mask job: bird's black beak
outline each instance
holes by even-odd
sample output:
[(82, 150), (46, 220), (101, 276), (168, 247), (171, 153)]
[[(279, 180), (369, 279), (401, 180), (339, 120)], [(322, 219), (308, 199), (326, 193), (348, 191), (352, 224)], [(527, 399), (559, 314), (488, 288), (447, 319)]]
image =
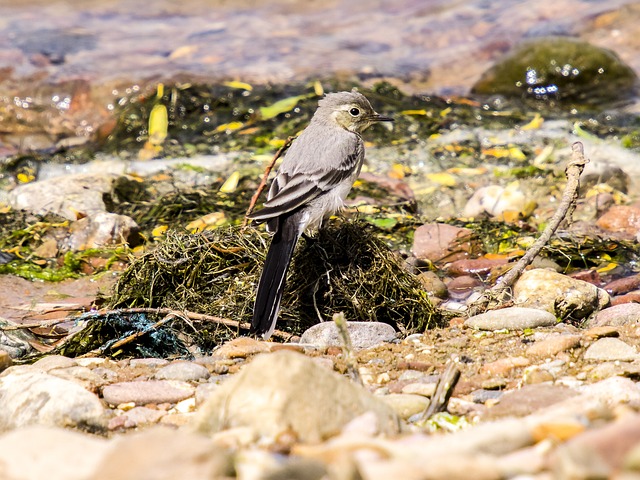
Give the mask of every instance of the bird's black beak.
[(372, 121), (377, 122), (393, 122), (394, 120), (394, 118), (386, 116), (381, 115), (375, 112), (371, 119)]

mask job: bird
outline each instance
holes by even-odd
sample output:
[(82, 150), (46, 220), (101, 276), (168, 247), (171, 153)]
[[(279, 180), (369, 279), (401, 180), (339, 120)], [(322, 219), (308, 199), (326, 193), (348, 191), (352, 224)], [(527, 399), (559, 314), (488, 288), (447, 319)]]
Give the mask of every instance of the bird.
[(266, 340), (271, 336), (275, 328), (285, 285), (286, 276), (297, 242), (303, 233), (311, 234), (320, 229), (324, 221), (343, 207), (345, 199), (359, 175), (365, 156), (364, 144), (361, 134), (370, 126), (379, 122), (390, 122), (394, 119), (378, 114), (364, 95), (354, 90), (326, 94), (318, 103), (317, 108), (308, 125), (292, 143), (287, 151), (270, 186), (266, 201), (261, 209), (249, 215), (254, 224), (266, 223), (267, 231), (273, 234), (257, 289), (250, 331)]

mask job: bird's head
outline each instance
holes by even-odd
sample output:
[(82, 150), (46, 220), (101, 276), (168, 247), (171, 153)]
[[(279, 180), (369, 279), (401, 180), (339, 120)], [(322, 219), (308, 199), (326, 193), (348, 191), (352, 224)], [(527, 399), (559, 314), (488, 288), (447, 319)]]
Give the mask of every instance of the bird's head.
[(365, 96), (355, 91), (350, 92), (340, 92), (327, 94), (324, 98), (319, 101), (319, 107), (316, 113), (324, 122), (333, 122), (345, 129), (356, 133), (360, 133), (373, 124), (382, 121), (393, 121), (393, 118), (382, 116), (375, 111)]

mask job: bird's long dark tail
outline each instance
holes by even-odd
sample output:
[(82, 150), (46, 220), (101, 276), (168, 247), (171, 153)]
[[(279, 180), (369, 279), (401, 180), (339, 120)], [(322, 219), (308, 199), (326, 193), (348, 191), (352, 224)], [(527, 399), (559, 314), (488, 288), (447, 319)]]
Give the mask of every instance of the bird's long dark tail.
[(285, 280), (295, 247), (301, 232), (297, 215), (279, 218), (279, 224), (277, 230), (272, 239), (266, 258), (263, 271), (258, 286), (251, 327), (252, 332), (262, 335), (266, 339), (270, 337), (274, 329), (277, 320), (285, 284)]

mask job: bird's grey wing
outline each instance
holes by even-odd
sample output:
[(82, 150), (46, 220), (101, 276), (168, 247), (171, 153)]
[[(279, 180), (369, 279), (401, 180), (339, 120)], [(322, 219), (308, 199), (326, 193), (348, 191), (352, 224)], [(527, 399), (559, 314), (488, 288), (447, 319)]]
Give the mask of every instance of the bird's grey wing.
[(345, 156), (338, 165), (331, 168), (319, 168), (314, 171), (299, 171), (295, 173), (281, 173), (275, 178), (270, 191), (269, 198), (262, 209), (252, 214), (251, 218), (259, 223), (292, 211), (307, 203), (311, 200), (328, 191), (349, 178), (362, 160), (364, 153), (362, 145), (358, 142), (354, 152)]

